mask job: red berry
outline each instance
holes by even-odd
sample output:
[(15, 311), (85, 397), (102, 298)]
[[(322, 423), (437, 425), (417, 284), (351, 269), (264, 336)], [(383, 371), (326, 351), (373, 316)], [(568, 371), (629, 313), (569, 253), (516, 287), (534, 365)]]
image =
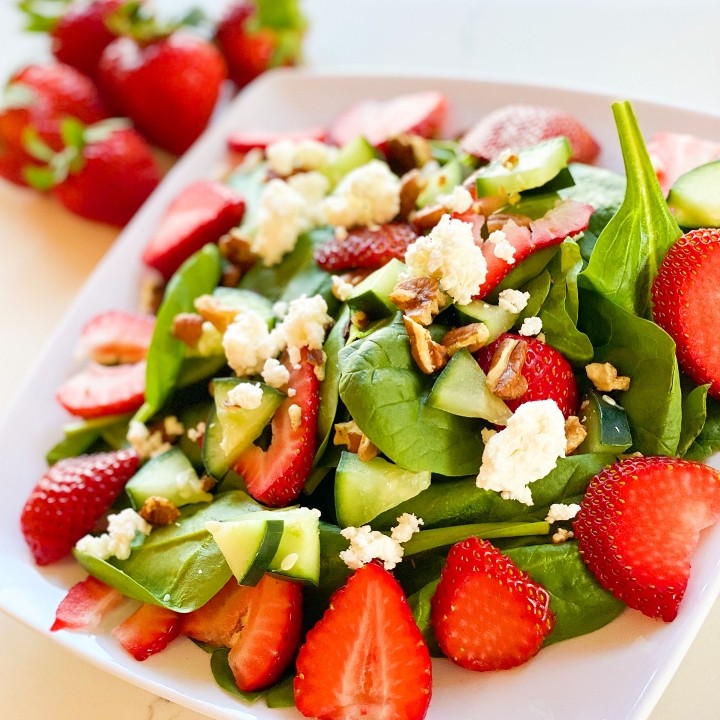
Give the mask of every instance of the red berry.
[(51, 627), (51, 631), (56, 631), (64, 629), (91, 631), (98, 626), (104, 615), (119, 605), (124, 596), (116, 589), (111, 587), (89, 575), (85, 580), (78, 583), (71, 588), (58, 606), (54, 623)]
[(698, 542), (700, 531), (720, 518), (720, 477), (717, 471), (703, 464), (665, 457), (639, 457), (625, 459), (605, 469), (591, 480), (574, 523), (574, 530), (582, 557), (601, 585), (630, 606), (651, 617), (659, 617), (666, 621), (674, 620), (688, 582), (691, 556)]
[(66, 556), (80, 538), (92, 531), (96, 523), (108, 510), (138, 467), (138, 457), (133, 450), (124, 449), (117, 451), (83, 456), (61, 460), (48, 470), (29, 496), (21, 513), (21, 529), (38, 565), (50, 564)]
[(181, 622), (179, 613), (162, 607), (145, 603), (122, 623), (111, 632), (120, 642), (123, 648), (137, 660), (142, 661), (166, 648), (169, 643), (179, 635)]
[(550, 596), (546, 589), (534, 581), (490, 543), (474, 536), (452, 547), (432, 602), (432, 622), (436, 638), (443, 652), (454, 662), (465, 668), (478, 671), (507, 669), (524, 663), (536, 654), (554, 625), (554, 616), (550, 609)]
[(675, 340), (679, 365), (697, 384), (710, 383), (709, 394), (720, 400), (720, 348), (717, 342), (717, 330), (720, 325), (720, 306), (714, 299), (717, 294), (717, 279), (720, 275), (720, 229), (700, 229), (686, 233), (671, 247), (661, 265), (652, 287), (653, 319)]
[(246, 153), (254, 149), (264, 150), (269, 146), (279, 141), (286, 140), (297, 142), (304, 140), (315, 140), (323, 143), (327, 137), (327, 130), (322, 126), (312, 126), (292, 131), (248, 130), (237, 130), (230, 133), (228, 137), (228, 147), (232, 152)]
[(78, 347), (79, 354), (88, 357), (96, 363), (107, 365), (138, 362), (145, 359), (153, 334), (155, 325), (155, 318), (151, 315), (119, 310), (112, 310), (95, 316), (83, 327)]

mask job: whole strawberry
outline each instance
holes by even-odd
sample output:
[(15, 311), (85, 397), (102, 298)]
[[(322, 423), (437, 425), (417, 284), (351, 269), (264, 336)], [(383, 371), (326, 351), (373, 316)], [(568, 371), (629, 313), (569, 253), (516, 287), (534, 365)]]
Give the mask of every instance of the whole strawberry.
[(720, 516), (720, 476), (716, 470), (703, 464), (666, 457), (632, 457), (621, 461), (605, 469), (591, 480), (574, 523), (574, 530), (583, 559), (600, 584), (630, 606), (649, 616), (671, 621), (675, 618), (689, 579), (691, 556), (698, 542), (701, 530), (717, 521)]
[(686, 233), (671, 247), (661, 265), (652, 287), (653, 319), (672, 337), (676, 344), (678, 361), (681, 367), (698, 384), (710, 384), (709, 394), (720, 400), (720, 348), (717, 343), (717, 329), (720, 325), (720, 307), (713, 300), (717, 293), (717, 279), (720, 275), (720, 229), (700, 229)]
[(226, 60), (230, 77), (240, 89), (267, 70), (274, 67), (296, 65), (300, 58), (302, 38), (305, 24), (296, 0), (242, 0), (230, 4), (217, 26), (216, 40)]
[(61, 460), (48, 470), (31, 493), (21, 513), (21, 530), (38, 565), (47, 565), (65, 557), (81, 537), (90, 532), (120, 494), (126, 483), (138, 468), (138, 457), (133, 450), (125, 449), (117, 451), (83, 456)]

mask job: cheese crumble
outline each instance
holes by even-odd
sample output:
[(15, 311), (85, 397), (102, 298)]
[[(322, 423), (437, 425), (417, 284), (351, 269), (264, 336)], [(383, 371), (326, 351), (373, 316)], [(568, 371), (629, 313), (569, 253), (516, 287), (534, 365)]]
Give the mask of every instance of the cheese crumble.
[(530, 297), (530, 293), (514, 289), (507, 289), (499, 292), (499, 299), (498, 303), (499, 307), (515, 314), (521, 313), (526, 307)]
[(134, 510), (127, 508), (116, 514), (108, 515), (108, 531), (98, 536), (86, 535), (76, 543), (75, 548), (80, 552), (104, 560), (114, 556), (121, 560), (125, 560), (130, 556), (132, 543), (138, 532), (148, 536), (153, 528)]
[(240, 408), (250, 410), (257, 409), (262, 404), (263, 392), (259, 383), (250, 383), (244, 382), (237, 385), (228, 392), (226, 400), (226, 404)]

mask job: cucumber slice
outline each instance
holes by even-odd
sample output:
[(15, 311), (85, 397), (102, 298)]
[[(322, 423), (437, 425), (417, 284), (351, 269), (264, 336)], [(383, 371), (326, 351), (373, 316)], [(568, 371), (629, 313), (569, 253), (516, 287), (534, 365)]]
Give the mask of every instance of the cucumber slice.
[(426, 186), (417, 198), (416, 204), (418, 208), (422, 208), (428, 205), (435, 203), (440, 196), (450, 193), (455, 187), (462, 183), (463, 179), (463, 170), (461, 164), (456, 158), (448, 162), (426, 178)]
[(474, 301), (465, 305), (455, 305), (455, 308), (462, 322), (482, 322), (487, 328), (489, 332), (488, 344), (504, 333), (510, 330), (516, 322), (518, 315), (496, 305), (491, 305), (483, 301)]
[(686, 173), (679, 178), (672, 187), (667, 198), (668, 205), (679, 225), (685, 228), (714, 227), (720, 227), (720, 160), (705, 164)]
[(587, 436), (577, 450), (577, 453), (608, 453), (619, 455), (629, 448), (632, 444), (632, 437), (626, 413), (620, 406), (607, 401), (604, 397), (594, 391), (590, 391), (585, 398), (587, 405), (583, 404), (580, 418), (587, 431)]
[(453, 356), (435, 382), (426, 403), (431, 406), (457, 416), (482, 418), (496, 425), (505, 425), (512, 413), (502, 400), (493, 394), (487, 386), (485, 374), (468, 350), (462, 349)]
[(401, 274), (407, 270), (406, 265), (397, 259), (392, 259), (382, 267), (372, 273), (357, 285), (346, 302), (352, 311), (362, 311), (372, 318), (386, 317), (397, 313), (397, 308), (389, 298)]
[(263, 393), (260, 407), (251, 410), (225, 405), (228, 394), (232, 388), (245, 381), (238, 378), (218, 378), (213, 380), (215, 406), (209, 418), (203, 445), (203, 462), (208, 473), (219, 480), (223, 477), (241, 454), (259, 437), (265, 427), (269, 423), (285, 396), (270, 386), (260, 383)]
[(504, 193), (508, 195), (543, 186), (558, 175), (566, 167), (571, 156), (571, 147), (565, 137), (555, 137), (514, 153), (518, 162), (504, 163), (502, 158), (496, 160), (478, 170), (474, 176), (478, 196), (482, 197)]
[(198, 475), (190, 461), (178, 447), (173, 448), (151, 459), (141, 467), (125, 486), (126, 491), (135, 510), (141, 508), (147, 499), (154, 496), (159, 496), (171, 501), (178, 507), (189, 504), (212, 501), (213, 495), (203, 490)]
[(284, 522), (280, 519), (254, 516), (265, 513), (260, 512), (256, 513), (248, 513), (248, 517), (242, 521), (232, 522), (209, 521), (205, 527), (212, 535), (239, 584), (253, 586), (257, 584), (266, 572), (279, 547), (284, 530)]
[(337, 468), (335, 480), (335, 505), (338, 522), (341, 527), (354, 526), (358, 527), (370, 521), (382, 513), (417, 495), (429, 486), (431, 481), (431, 472), (411, 472), (379, 457), (366, 461), (361, 461), (355, 453), (343, 452)]
[(328, 179), (333, 187), (338, 184), (343, 177), (353, 170), (366, 164), (379, 157), (374, 147), (363, 137), (358, 137), (342, 147), (333, 161), (325, 167), (320, 170)]

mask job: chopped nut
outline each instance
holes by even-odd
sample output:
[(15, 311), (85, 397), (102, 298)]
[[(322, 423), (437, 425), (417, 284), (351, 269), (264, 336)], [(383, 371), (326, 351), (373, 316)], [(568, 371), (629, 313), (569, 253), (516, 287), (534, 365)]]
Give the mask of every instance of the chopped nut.
[(224, 333), (228, 326), (233, 322), (239, 311), (223, 304), (219, 299), (211, 295), (205, 294), (196, 298), (194, 302), (194, 306), (200, 316), (205, 320), (211, 323), (220, 333)]
[(447, 213), (447, 209), (440, 203), (429, 205), (416, 211), (411, 212), (408, 216), (409, 221), (413, 223), (415, 227), (421, 231), (427, 230), (436, 226), (439, 222), (443, 215)]
[(216, 479), (215, 479), (209, 475), (205, 475), (200, 478), (200, 485), (201, 489), (205, 492), (210, 492), (214, 488), (217, 483)]
[(573, 532), (564, 528), (558, 528), (552, 536), (551, 540), (553, 544), (561, 544), (573, 538), (574, 534)]
[(307, 352), (307, 360), (314, 368), (314, 373), (319, 381), (323, 382), (325, 375), (325, 367), (327, 356), (321, 348), (316, 349), (309, 349)]
[(515, 225), (529, 227), (532, 221), (530, 217), (523, 215), (519, 215), (504, 213), (494, 213), (487, 218), (487, 229), (489, 233), (502, 230), (506, 223), (511, 220), (515, 222)]
[(400, 210), (399, 214), (401, 218), (407, 220), (416, 207), (417, 200), (427, 183), (425, 179), (418, 168), (413, 168), (407, 172), (402, 176), (399, 194), (400, 204)]
[(369, 317), (365, 312), (361, 311), (356, 311), (351, 314), (350, 319), (351, 323), (360, 329), (364, 329), (369, 326), (370, 321)]
[(588, 377), (593, 383), (598, 390), (606, 392), (617, 390), (628, 390), (630, 385), (630, 378), (626, 376), (619, 376), (616, 368), (611, 363), (593, 363), (586, 365), (585, 369)]
[(581, 423), (577, 416), (569, 416), (565, 422), (566, 448), (566, 456), (571, 453), (581, 445), (587, 435), (587, 430)]
[(251, 243), (249, 239), (242, 234), (239, 228), (233, 228), (230, 232), (222, 236), (218, 242), (218, 246), (221, 253), (227, 260), (238, 267), (243, 272), (255, 263), (257, 258), (251, 249)]
[(418, 135), (403, 133), (388, 140), (385, 150), (386, 157), (391, 168), (398, 174), (423, 166), (432, 159), (432, 153), (430, 145), (427, 139)]
[(498, 346), (493, 355), (486, 382), (491, 391), (497, 396), (504, 400), (512, 400), (520, 398), (527, 391), (528, 385), (526, 378), (521, 373), (526, 357), (528, 345), (526, 341), (512, 338), (505, 338)]
[(448, 353), (445, 347), (433, 340), (428, 330), (406, 314), (403, 318), (406, 330), (409, 336), (411, 352), (416, 363), (422, 372), (426, 374), (431, 374), (441, 369), (448, 363)]
[(438, 281), (434, 278), (418, 277), (399, 281), (388, 298), (409, 317), (424, 326), (430, 325), (440, 310), (440, 305), (443, 300), (443, 294), (440, 290)]
[(224, 264), (221, 272), (220, 285), (224, 287), (236, 287), (241, 279), (243, 272), (241, 268), (233, 263), (228, 262)]
[(442, 338), (441, 343), (447, 350), (449, 355), (452, 356), (461, 349), (467, 348), (470, 353), (475, 352), (481, 348), (487, 343), (489, 336), (489, 332), (487, 328), (483, 323), (478, 322), (459, 327), (451, 330)]
[(333, 445), (343, 445), (347, 446), (350, 452), (357, 453), (364, 435), (354, 420), (350, 420), (349, 422), (337, 423), (334, 426), (335, 433), (333, 439)]
[(368, 437), (363, 434), (357, 451), (358, 457), (361, 461), (366, 462), (372, 459), (378, 455), (378, 448), (370, 441)]
[(147, 522), (155, 527), (168, 525), (174, 522), (180, 516), (180, 511), (174, 503), (166, 498), (159, 496), (150, 496), (144, 503), (138, 514)]
[(180, 313), (173, 318), (171, 329), (172, 336), (186, 344), (189, 347), (196, 347), (202, 336), (203, 328), (203, 319), (200, 315), (193, 313)]
[(143, 277), (140, 290), (140, 299), (139, 303), (141, 311), (150, 314), (156, 314), (162, 302), (165, 286), (164, 282), (158, 274), (151, 274)]
[(519, 162), (519, 157), (516, 152), (510, 149), (505, 149), (500, 155), (498, 159), (505, 168), (509, 170), (513, 170)]

